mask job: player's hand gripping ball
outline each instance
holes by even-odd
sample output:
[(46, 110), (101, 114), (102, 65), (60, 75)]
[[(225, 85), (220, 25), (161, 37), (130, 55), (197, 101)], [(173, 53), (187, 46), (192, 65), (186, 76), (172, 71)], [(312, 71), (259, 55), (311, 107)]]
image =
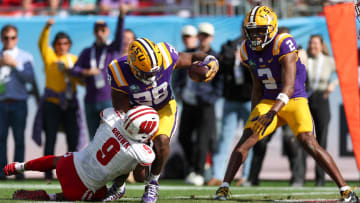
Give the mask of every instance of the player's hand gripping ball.
[(207, 78), (207, 74), (209, 70), (209, 68), (208, 66), (203, 64), (203, 62), (199, 61), (195, 61), (188, 69), (188, 74), (191, 79), (196, 82), (202, 82), (206, 80)]

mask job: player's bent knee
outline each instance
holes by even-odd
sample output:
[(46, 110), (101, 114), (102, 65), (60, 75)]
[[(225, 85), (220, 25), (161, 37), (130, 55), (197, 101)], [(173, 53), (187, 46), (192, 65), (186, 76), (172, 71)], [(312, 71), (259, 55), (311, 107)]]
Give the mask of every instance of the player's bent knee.
[(304, 132), (306, 133), (301, 133), (298, 135), (298, 139), (300, 143), (307, 152), (313, 155), (316, 155), (317, 150), (318, 146), (319, 146), (315, 137), (313, 133), (311, 132)]

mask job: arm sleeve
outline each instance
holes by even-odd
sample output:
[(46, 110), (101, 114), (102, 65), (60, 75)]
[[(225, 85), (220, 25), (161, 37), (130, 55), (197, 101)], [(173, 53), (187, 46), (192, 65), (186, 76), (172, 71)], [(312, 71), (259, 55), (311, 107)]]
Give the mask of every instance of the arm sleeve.
[[(50, 60), (50, 59), (54, 57), (55, 53), (53, 49), (49, 46), (49, 40), (50, 28), (51, 27), (45, 26), (41, 33), (38, 43), (38, 44), (42, 58), (44, 62), (44, 64), (47, 64)], [(46, 65), (45, 66), (46, 68)]]
[(241, 43), (240, 48), (240, 63), (245, 66), (245, 67), (250, 68), (250, 66), (248, 62), (249, 61), (248, 57), (247, 48), (247, 41), (245, 40)]
[(124, 16), (123, 16), (119, 14), (119, 16), (117, 22), (116, 30), (115, 34), (114, 38), (115, 37), (109, 48), (110, 48), (109, 52), (120, 52), (122, 47), (123, 36), (124, 28)]
[(171, 45), (167, 43), (163, 42), (157, 44), (163, 56), (163, 61), (165, 69), (169, 68), (167, 67), (172, 67), (174, 70), (177, 61), (179, 57), (179, 55), (176, 49)]
[(127, 85), (128, 85), (126, 80), (125, 77), (124, 77), (119, 65), (117, 59), (115, 59), (109, 64), (107, 68), (109, 69), (107, 70), (108, 76), (108, 82), (111, 87), (111, 89), (127, 94), (129, 93), (126, 90)]
[(82, 51), (79, 57), (74, 66), (70, 71), (70, 74), (75, 77), (80, 77), (84, 76), (82, 74), (82, 70), (85, 68), (86, 64), (84, 62), (86, 52), (86, 48), (84, 51)]
[(151, 147), (145, 144), (140, 144), (140, 143), (138, 144), (133, 144), (134, 148), (137, 162), (141, 165), (143, 166), (147, 166), (151, 165), (155, 158), (155, 154)]
[(16, 72), (20, 79), (26, 82), (30, 82), (30, 83), (34, 81), (34, 72), (33, 57), (29, 54), (24, 54), (23, 59), (21, 59), (25, 61), (21, 61), (17, 67), (16, 68), (17, 72)]
[(297, 54), (297, 47), (296, 43), (294, 39), (290, 34), (284, 33), (282, 34), (281, 34), (276, 38), (274, 43), (273, 52), (274, 56), (277, 55), (279, 56), (279, 61), (285, 56), (295, 51)]

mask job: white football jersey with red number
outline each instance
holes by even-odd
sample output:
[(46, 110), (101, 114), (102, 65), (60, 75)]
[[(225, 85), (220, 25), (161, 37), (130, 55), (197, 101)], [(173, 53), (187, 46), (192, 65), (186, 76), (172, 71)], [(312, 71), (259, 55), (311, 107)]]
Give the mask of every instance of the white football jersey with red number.
[(86, 187), (94, 191), (105, 185), (108, 182), (113, 180), (117, 177), (128, 173), (134, 169), (138, 163), (142, 165), (149, 165), (155, 160), (155, 155), (152, 149), (148, 145), (130, 140), (125, 137), (121, 134), (121, 124), (122, 126), (124, 116), (112, 108), (107, 108), (101, 112), (101, 116), (102, 122), (99, 127), (94, 138), (85, 149), (74, 153), (74, 164), (78, 174)]

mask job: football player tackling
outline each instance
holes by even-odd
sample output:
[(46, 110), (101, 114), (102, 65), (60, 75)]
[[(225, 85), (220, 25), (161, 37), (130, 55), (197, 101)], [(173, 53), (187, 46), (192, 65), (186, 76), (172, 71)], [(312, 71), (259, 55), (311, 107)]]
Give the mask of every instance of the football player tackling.
[(357, 202), (358, 198), (356, 195), (346, 183), (330, 154), (323, 149), (317, 142), (313, 130), (313, 124), (311, 114), (309, 110), (307, 96), (305, 89), (306, 71), (298, 56), (296, 44), (292, 36), (286, 33), (281, 34), (277, 34), (278, 25), (276, 14), (269, 8), (265, 6), (256, 6), (250, 10), (244, 21), (244, 28), (247, 39), (242, 42), (240, 54), (242, 60), (242, 64), (250, 69), (253, 81), (252, 98), (252, 112), (244, 128), (243, 136), (237, 144), (231, 155), (224, 179), (222, 184), (216, 192), (215, 199), (222, 200), (226, 200), (228, 196), (229, 187), (240, 165), (245, 161), (248, 151), (252, 147), (260, 140), (270, 134), (277, 128), (285, 124), (288, 124), (303, 147), (330, 176), (336, 183), (339, 188), (343, 200), (347, 202)]
[[(218, 70), (218, 63), (216, 57), (199, 52), (191, 53), (178, 52), (170, 45), (164, 42), (156, 44), (148, 39), (144, 38), (138, 38), (129, 45), (129, 55), (113, 60), (109, 67), (108, 72), (112, 90), (112, 102), (115, 109), (122, 111), (126, 111), (134, 105), (144, 104), (152, 107), (158, 111), (160, 119), (159, 131), (153, 137), (154, 149), (156, 156), (155, 160), (151, 166), (151, 170), (146, 177), (146, 182), (145, 191), (141, 201), (148, 203), (157, 202), (159, 185), (158, 180), (162, 169), (169, 155), (169, 144), (171, 136), (174, 134), (178, 115), (176, 102), (170, 86), (170, 80), (172, 72), (176, 68), (189, 68), (194, 61), (202, 61), (204, 65), (208, 66), (209, 70), (206, 74), (205, 82), (209, 81), (214, 77)], [(138, 176), (135, 169), (134, 178)]]
[[(159, 116), (153, 108), (142, 105), (134, 107), (127, 112), (125, 116), (113, 108), (107, 108), (101, 112), (101, 124), (97, 130), (94, 138), (87, 147), (79, 152), (68, 153), (63, 156), (55, 156), (51, 155), (32, 160), (25, 163), (11, 163), (4, 167), (4, 171), (6, 175), (12, 175), (20, 173), (30, 170), (35, 171), (47, 171), (55, 169), (62, 189), (62, 193), (50, 194), (43, 190), (30, 191), (22, 190), (16, 191), (13, 195), (13, 199), (22, 200), (63, 200), (74, 201), (79, 200), (86, 201), (103, 200), (106, 196), (107, 192), (106, 183), (113, 180), (121, 174), (126, 175), (135, 168), (137, 164), (145, 166), (151, 164), (155, 158), (155, 154), (151, 148), (146, 144), (157, 131), (159, 126)], [(125, 192), (125, 184), (122, 187), (123, 194), (117, 194), (122, 196)]]

